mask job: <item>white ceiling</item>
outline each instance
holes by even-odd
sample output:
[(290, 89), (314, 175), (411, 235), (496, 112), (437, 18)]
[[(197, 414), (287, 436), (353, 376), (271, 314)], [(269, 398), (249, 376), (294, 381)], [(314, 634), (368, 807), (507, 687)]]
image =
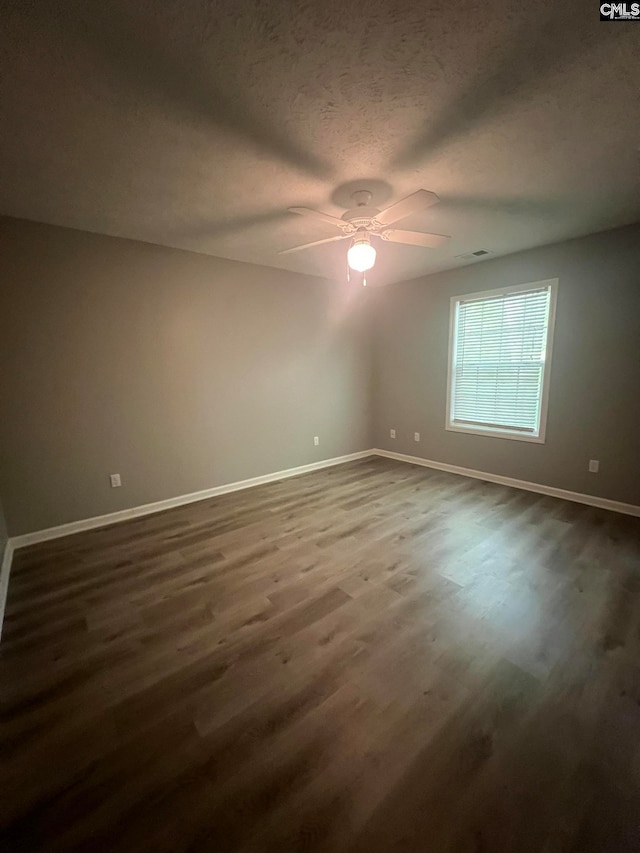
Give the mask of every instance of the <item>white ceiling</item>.
[(338, 243), (283, 257), (277, 250), (337, 233), (330, 226), (285, 213), (290, 205), (309, 205), (339, 216), (348, 204), (348, 185), (370, 187), (379, 207), (423, 187), (439, 194), (442, 203), (398, 226), (453, 235), (446, 248), (432, 250), (382, 243), (371, 283), (388, 283), (460, 264), (453, 256), (483, 248), (499, 255), (640, 220), (640, 23), (599, 23), (598, 3), (496, 0), (320, 0), (207, 2), (203, 0), (89, 0), (2, 2), (0, 100), (0, 213), (331, 277), (344, 277), (346, 243)]

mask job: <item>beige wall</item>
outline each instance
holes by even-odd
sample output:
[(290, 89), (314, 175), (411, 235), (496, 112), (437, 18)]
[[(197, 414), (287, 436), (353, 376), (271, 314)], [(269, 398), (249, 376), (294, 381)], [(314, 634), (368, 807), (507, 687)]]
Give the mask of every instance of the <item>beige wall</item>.
[[(9, 219), (0, 220), (0, 484), (9, 534), (16, 535), (376, 446), (452, 464), (633, 503), (640, 502), (640, 227), (632, 227), (515, 255), (375, 291), (363, 291), (309, 277), (150, 245)], [(546, 445), (446, 432), (444, 428), (449, 299), (451, 295), (556, 277), (560, 278)], [(120, 472), (124, 486), (111, 490), (107, 474)], [(599, 475), (586, 472), (589, 457), (601, 460)], [(376, 319), (372, 341), (368, 316), (372, 308)], [(413, 431), (421, 432), (421, 444), (413, 443)], [(390, 426), (397, 430), (397, 440), (388, 439)], [(320, 435), (322, 445), (314, 449), (313, 435)]]
[[(150, 245), (9, 219), (0, 220), (0, 403), (0, 486), (11, 536), (370, 448), (370, 350), (364, 297), (359, 290), (309, 277)], [(107, 476), (115, 471), (122, 475), (123, 487), (111, 490)], [(320, 447), (313, 447), (313, 435), (320, 435)]]
[[(376, 446), (424, 458), (640, 505), (640, 226), (634, 226), (470, 266), (376, 291), (375, 301), (374, 384)], [(559, 285), (546, 440), (545, 445), (445, 431), (445, 418), (450, 296), (539, 280), (559, 277)], [(600, 474), (588, 474), (588, 459), (600, 459)], [(389, 428), (397, 429), (397, 440), (389, 439)], [(415, 444), (412, 434), (421, 432), (421, 443)]]

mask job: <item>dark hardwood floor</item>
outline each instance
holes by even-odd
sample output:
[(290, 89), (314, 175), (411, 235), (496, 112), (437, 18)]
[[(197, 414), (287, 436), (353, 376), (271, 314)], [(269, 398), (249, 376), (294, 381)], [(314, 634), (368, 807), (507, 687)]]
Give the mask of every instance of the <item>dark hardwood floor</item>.
[(0, 838), (2, 851), (322, 851), (464, 853), (617, 853), (640, 850), (640, 520), (384, 459), (367, 459), (21, 550), (15, 556), (0, 654)]

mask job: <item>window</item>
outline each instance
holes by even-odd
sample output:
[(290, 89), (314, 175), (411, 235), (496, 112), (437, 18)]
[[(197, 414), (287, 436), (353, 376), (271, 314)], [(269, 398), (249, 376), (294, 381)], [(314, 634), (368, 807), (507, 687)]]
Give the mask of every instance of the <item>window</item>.
[(456, 431), (537, 442), (544, 442), (557, 281), (551, 280), (451, 298), (449, 365), (446, 429)]

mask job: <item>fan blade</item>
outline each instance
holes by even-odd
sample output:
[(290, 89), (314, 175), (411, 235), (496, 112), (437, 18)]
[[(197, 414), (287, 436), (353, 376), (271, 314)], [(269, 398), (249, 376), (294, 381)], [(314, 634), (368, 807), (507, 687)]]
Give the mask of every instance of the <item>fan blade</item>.
[(319, 245), (341, 240), (346, 239), (349, 235), (340, 235), (304, 244), (284, 250), (278, 252), (278, 254), (288, 254)]
[(288, 209), (290, 212), (305, 216), (309, 216), (339, 227), (342, 229), (348, 224), (343, 220), (333, 216), (315, 210), (302, 207), (293, 207)]
[(399, 243), (431, 248), (436, 248), (444, 244), (450, 238), (446, 236), (434, 234), (395, 229), (387, 229), (379, 235), (385, 240)]
[(375, 216), (375, 220), (383, 225), (389, 225), (412, 214), (426, 209), (439, 202), (439, 197), (434, 193), (421, 189), (383, 210)]

